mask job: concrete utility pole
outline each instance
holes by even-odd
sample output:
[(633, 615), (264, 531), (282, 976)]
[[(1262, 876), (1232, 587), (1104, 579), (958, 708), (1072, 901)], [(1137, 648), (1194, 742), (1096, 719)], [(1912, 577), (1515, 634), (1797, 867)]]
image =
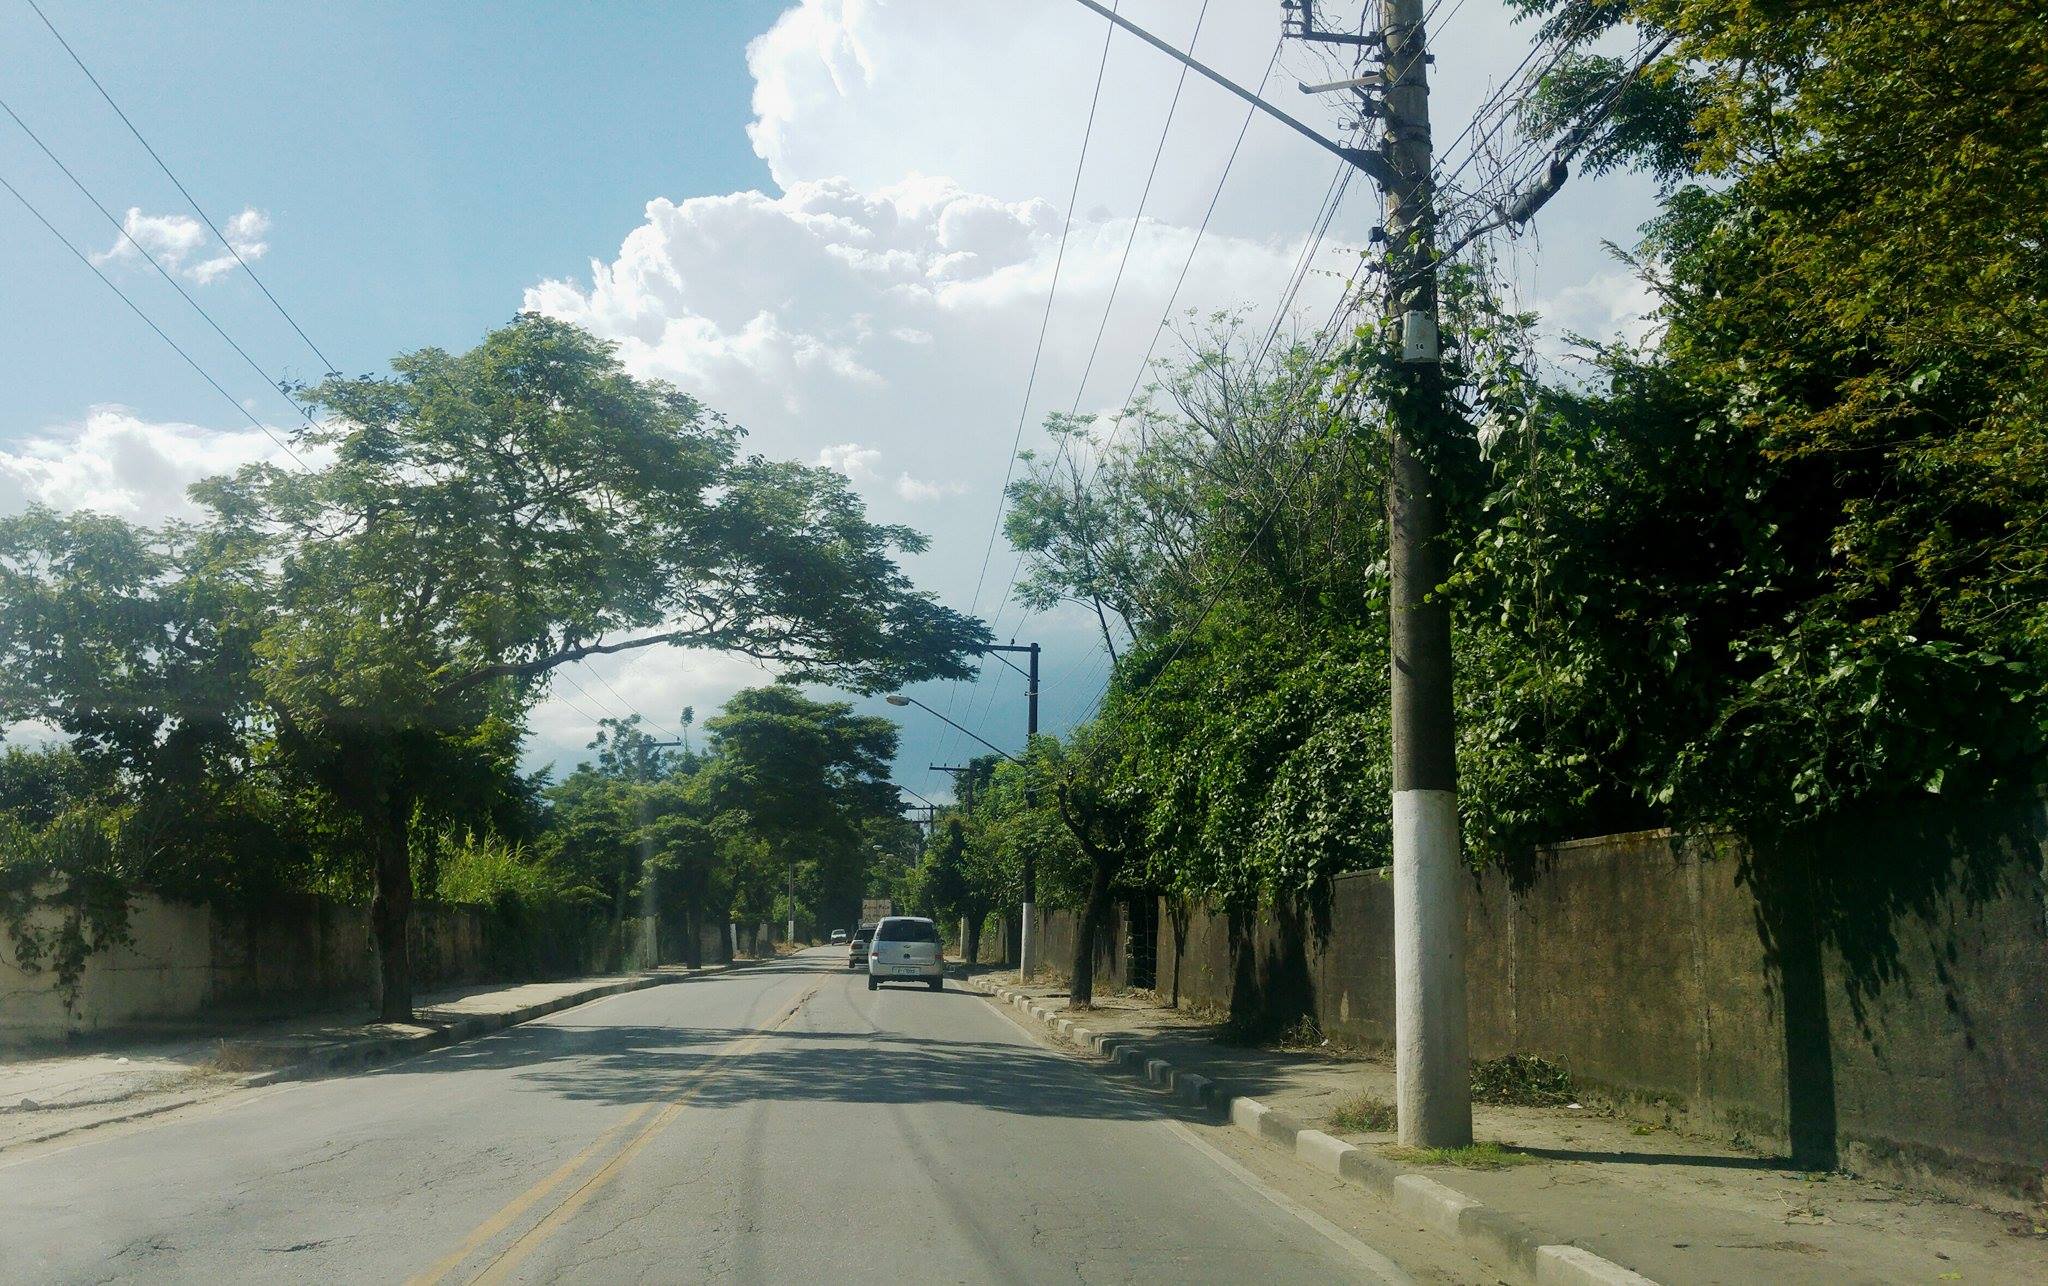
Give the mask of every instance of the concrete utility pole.
[[(1021, 980), (1030, 980), (1035, 970), (1033, 921), (1035, 913), (1035, 862), (1033, 854), (1027, 846), (1023, 859), (1021, 916), (1019, 954), (1019, 975)], [(989, 650), (999, 652), (1023, 652), (1028, 654), (1027, 687), (1027, 754), (1031, 740), (1038, 735), (1039, 719), (1039, 668), (1041, 648), (1040, 644), (1013, 645), (990, 645)]]
[(796, 930), (796, 913), (794, 871), (794, 862), (791, 858), (788, 863), (788, 915), (786, 940), (793, 948), (795, 944)]
[(1320, 43), (1380, 48), (1380, 73), (1302, 89), (1307, 92), (1352, 91), (1365, 111), (1384, 120), (1384, 144), (1374, 152), (1332, 140), (1093, 0), (1076, 2), (1210, 79), (1374, 179), (1386, 197), (1388, 243), (1386, 314), (1401, 338), (1400, 376), (1389, 400), (1392, 470), (1388, 502), (1391, 582), (1390, 634), (1392, 715), (1397, 1097), (1399, 1139), (1408, 1146), (1457, 1147), (1472, 1141), (1461, 884), (1463, 871), (1456, 801), (1451, 640), (1448, 604), (1430, 598), (1448, 574), (1441, 505), (1423, 448), (1447, 415), (1437, 331), (1435, 215), (1423, 0), (1379, 0), (1380, 32), (1354, 34), (1318, 25), (1315, 0), (1282, 0), (1284, 34)]
[(1450, 615), (1447, 602), (1433, 595), (1449, 574), (1441, 501), (1422, 447), (1442, 423), (1445, 401), (1437, 331), (1436, 250), (1423, 0), (1383, 0), (1381, 5), (1386, 155), (1392, 174), (1384, 186), (1389, 253), (1386, 313), (1401, 335), (1400, 385), (1390, 399), (1392, 473), (1389, 500), (1396, 1044), (1398, 1134), (1403, 1145), (1426, 1147), (1463, 1147), (1472, 1139), (1461, 886), (1464, 875), (1457, 813)]

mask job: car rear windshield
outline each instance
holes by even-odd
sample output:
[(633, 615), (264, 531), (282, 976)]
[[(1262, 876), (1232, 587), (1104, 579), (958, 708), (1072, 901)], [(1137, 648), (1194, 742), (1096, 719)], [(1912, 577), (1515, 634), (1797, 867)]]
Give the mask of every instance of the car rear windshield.
[(935, 924), (929, 921), (915, 920), (892, 920), (883, 923), (877, 931), (877, 937), (884, 941), (907, 942), (938, 942), (938, 937)]
[(874, 934), (874, 929), (862, 928), (855, 932), (853, 940), (857, 942), (865, 942), (872, 938)]

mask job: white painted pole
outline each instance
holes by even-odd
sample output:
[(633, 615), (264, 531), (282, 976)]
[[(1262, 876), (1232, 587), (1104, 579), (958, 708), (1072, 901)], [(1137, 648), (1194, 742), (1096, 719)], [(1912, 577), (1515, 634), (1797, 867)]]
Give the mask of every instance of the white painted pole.
[(1021, 907), (1019, 957), (1019, 980), (1028, 981), (1033, 975), (1037, 966), (1032, 952), (1036, 944), (1036, 936), (1033, 929), (1035, 906), (1032, 902), (1024, 902)]
[(1471, 1143), (1470, 1079), (1463, 958), (1462, 866), (1455, 791), (1412, 789), (1395, 792), (1392, 799), (1398, 1137), (1404, 1146), (1455, 1147)]

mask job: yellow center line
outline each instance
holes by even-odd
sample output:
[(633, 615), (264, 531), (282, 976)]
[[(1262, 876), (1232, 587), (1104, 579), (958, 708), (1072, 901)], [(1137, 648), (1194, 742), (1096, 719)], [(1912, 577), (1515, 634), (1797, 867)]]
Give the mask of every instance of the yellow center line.
[[(819, 989), (814, 985), (768, 1025), (726, 1045), (708, 1058), (663, 1107), (604, 1164), (558, 1203), (542, 1219), (483, 1268), (471, 1283), (501, 1282), (602, 1190), (683, 1111), (690, 1101), (734, 1060), (751, 1052), (794, 1017)], [(642, 1120), (656, 1105), (649, 1103), (610, 1128), (570, 1160), (516, 1198), (474, 1230), (457, 1249), (408, 1282), (408, 1286), (432, 1286), (443, 1279), (481, 1247), (506, 1231), (519, 1217), (574, 1175), (618, 1135)]]
[(577, 1172), (617, 1136), (656, 1109), (656, 1104), (646, 1103), (603, 1131), (587, 1146), (549, 1175), (528, 1189), (475, 1229), (459, 1247), (427, 1269), (408, 1279), (407, 1286), (435, 1286), (479, 1248), (508, 1229), (521, 1214)]

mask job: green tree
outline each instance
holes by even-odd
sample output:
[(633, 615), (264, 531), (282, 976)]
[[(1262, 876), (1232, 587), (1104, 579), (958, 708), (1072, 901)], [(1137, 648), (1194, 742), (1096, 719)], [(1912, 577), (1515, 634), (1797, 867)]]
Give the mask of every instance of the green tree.
[[(898, 736), (891, 720), (854, 714), (849, 703), (814, 701), (787, 683), (737, 692), (704, 726), (711, 736), (710, 757), (703, 773), (705, 795), (716, 812), (742, 820), (748, 834), (760, 840), (776, 870), (795, 874), (800, 903), (809, 905), (818, 923), (853, 920), (874, 858), (871, 822), (896, 816), (897, 796), (887, 779)], [(778, 886), (765, 870), (762, 882), (787, 897), (786, 881)]]
[[(515, 726), (556, 667), (590, 656), (656, 646), (723, 648), (777, 664), (789, 677), (875, 691), (926, 677), (955, 676), (986, 631), (913, 589), (893, 558), (924, 543), (912, 530), (870, 523), (846, 481), (829, 471), (739, 455), (740, 432), (678, 389), (629, 377), (609, 346), (564, 323), (526, 314), (460, 356), (429, 348), (396, 359), (391, 377), (332, 378), (301, 393), (321, 416), (300, 447), (318, 465), (303, 472), (258, 465), (192, 489), (210, 517), (199, 527), (144, 534), (79, 523), (14, 545), (0, 613), (22, 646), (9, 658), (9, 712), (37, 711), (76, 736), (144, 740), (120, 725), (145, 710), (164, 736), (201, 736), (254, 719), (283, 768), (322, 792), (344, 849), (359, 855), (372, 887), (382, 1015), (409, 1015), (413, 983), (406, 950), (414, 891), (409, 830), (447, 768), (492, 720)], [(93, 617), (90, 629), (68, 623), (58, 643), (36, 643), (18, 631), (74, 608)], [(92, 575), (92, 561), (117, 564), (118, 577)]]

